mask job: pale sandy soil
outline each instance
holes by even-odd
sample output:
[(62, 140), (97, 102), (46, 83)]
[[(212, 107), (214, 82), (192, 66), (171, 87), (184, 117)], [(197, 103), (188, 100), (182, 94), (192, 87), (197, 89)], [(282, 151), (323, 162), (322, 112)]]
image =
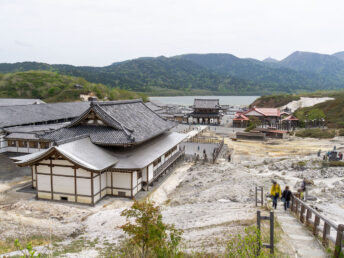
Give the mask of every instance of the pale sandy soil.
[[(339, 148), (344, 142), (342, 137), (331, 140), (300, 139), (282, 140), (272, 140), (267, 142), (245, 141), (232, 142), (228, 137), (225, 141), (234, 151), (233, 162), (229, 163), (224, 160), (219, 160), (218, 164), (202, 164), (184, 163), (178, 168), (154, 191), (148, 195), (149, 199), (161, 205), (164, 221), (184, 230), (184, 246), (187, 251), (198, 251), (203, 249), (209, 251), (218, 251), (224, 248), (228, 235), (242, 231), (244, 227), (255, 221), (254, 194), (255, 185), (263, 186), (265, 193), (269, 191), (272, 179), (278, 180), (282, 187), (288, 184), (293, 190), (297, 189), (304, 176), (314, 183), (309, 194), (318, 198), (310, 204), (318, 207), (321, 212), (337, 223), (344, 223), (344, 172), (342, 168), (321, 169), (321, 159), (316, 156), (318, 150), (328, 151), (335, 145)], [(67, 245), (76, 239), (84, 239), (97, 242), (96, 246), (84, 248), (82, 255), (90, 254), (94, 257), (100, 249), (120, 242), (125, 236), (119, 227), (126, 221), (120, 215), (121, 211), (131, 206), (132, 201), (125, 199), (107, 198), (93, 207), (44, 201), (37, 201), (31, 198), (0, 205), (0, 238), (13, 237), (19, 234), (35, 234), (54, 235), (64, 239), (63, 245)], [(303, 169), (296, 166), (297, 161), (305, 161), (306, 165)], [(66, 257), (82, 257), (69, 253)]]

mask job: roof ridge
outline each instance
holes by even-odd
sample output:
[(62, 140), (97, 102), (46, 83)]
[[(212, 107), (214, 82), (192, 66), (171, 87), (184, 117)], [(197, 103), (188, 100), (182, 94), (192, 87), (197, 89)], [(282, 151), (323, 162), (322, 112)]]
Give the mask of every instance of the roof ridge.
[(108, 101), (94, 101), (90, 103), (93, 103), (93, 105), (105, 106), (110, 105), (115, 105), (122, 104), (133, 103), (142, 102), (144, 101), (140, 98), (141, 99), (125, 100)]

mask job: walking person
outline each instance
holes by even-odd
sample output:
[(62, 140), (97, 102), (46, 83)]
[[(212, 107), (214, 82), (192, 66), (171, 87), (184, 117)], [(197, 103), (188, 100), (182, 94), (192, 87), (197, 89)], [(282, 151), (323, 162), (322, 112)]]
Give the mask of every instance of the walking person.
[(272, 197), (273, 202), (273, 206), (276, 210), (277, 206), (277, 203), (278, 199), (281, 195), (281, 189), (279, 184), (275, 181), (273, 181), (273, 185), (272, 185), (270, 193)]
[(285, 189), (282, 194), (282, 199), (284, 202), (284, 207), (285, 211), (289, 208), (290, 202), (292, 195), (291, 191), (289, 190), (289, 186), (286, 186)]
[(308, 194), (307, 183), (305, 178), (304, 178), (301, 185), (301, 190), (303, 194), (301, 199), (304, 199), (302, 200), (307, 201)]

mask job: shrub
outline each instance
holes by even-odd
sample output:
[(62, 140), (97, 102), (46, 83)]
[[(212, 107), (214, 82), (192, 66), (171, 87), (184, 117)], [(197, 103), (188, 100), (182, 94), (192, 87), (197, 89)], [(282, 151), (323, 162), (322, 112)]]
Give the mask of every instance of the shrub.
[(342, 161), (330, 161), (329, 164), (330, 167), (344, 167), (344, 162)]
[(259, 230), (254, 226), (250, 226), (252, 227), (245, 228), (245, 232), (244, 235), (238, 234), (240, 235), (235, 236), (228, 242), (225, 253), (225, 257), (229, 257), (233, 258), (240, 257), (250, 258), (259, 257), (270, 257), (264, 253), (259, 251), (261, 249), (258, 247), (262, 246), (261, 238)]
[(316, 128), (314, 129), (306, 129), (298, 131), (294, 134), (298, 137), (302, 137), (305, 138), (307, 137), (314, 138), (331, 138), (335, 137), (335, 132), (334, 130), (330, 130), (324, 129)]
[(339, 129), (338, 134), (340, 136), (344, 136), (344, 129), (342, 128), (343, 129)]
[[(162, 217), (160, 207), (154, 205), (154, 203), (146, 201), (142, 202), (135, 201), (131, 208), (124, 210), (120, 215), (127, 217), (127, 222), (121, 227), (130, 237), (124, 245), (126, 247), (125, 254), (127, 256), (129, 251), (135, 255), (139, 252), (141, 258), (153, 256), (158, 257), (177, 257), (182, 255), (178, 249), (181, 240), (182, 231), (175, 228), (174, 225), (169, 225), (162, 222)], [(132, 249), (136, 246), (136, 250)]]

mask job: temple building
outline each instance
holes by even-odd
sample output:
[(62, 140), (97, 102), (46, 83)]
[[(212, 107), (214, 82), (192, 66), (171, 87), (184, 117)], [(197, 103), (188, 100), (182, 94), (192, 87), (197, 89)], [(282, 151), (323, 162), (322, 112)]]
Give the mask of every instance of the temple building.
[(0, 99), (4, 106), (0, 106), (0, 153), (8, 152), (13, 153), (33, 153), (50, 147), (50, 143), (39, 136), (45, 133), (59, 128), (64, 126), (80, 115), (89, 107), (89, 103), (83, 102), (57, 103), (46, 104), (43, 102), (33, 101), (19, 101), (15, 99), (12, 101)]
[(107, 195), (133, 198), (140, 190), (149, 190), (149, 185), (162, 175), (184, 154), (184, 150), (180, 148), (180, 144), (187, 136), (183, 134), (168, 131), (177, 124), (163, 119), (148, 107), (140, 100), (124, 101), (92, 102), (88, 109), (71, 122), (55, 130), (47, 132), (39, 136), (39, 140), (49, 142), (49, 147), (38, 152), (14, 158), (18, 166), (30, 166), (32, 171), (32, 186), (37, 190), (37, 199), (43, 199), (81, 203), (93, 205)]
[(221, 107), (219, 103), (219, 99), (194, 99), (193, 112), (188, 114), (189, 119), (189, 123), (198, 124), (219, 125), (221, 121), (221, 115), (220, 113)]
[(263, 126), (276, 127), (278, 123), (279, 123), (281, 119), (280, 110), (277, 108), (258, 108), (254, 107), (240, 114), (249, 119), (258, 119), (261, 123)]

